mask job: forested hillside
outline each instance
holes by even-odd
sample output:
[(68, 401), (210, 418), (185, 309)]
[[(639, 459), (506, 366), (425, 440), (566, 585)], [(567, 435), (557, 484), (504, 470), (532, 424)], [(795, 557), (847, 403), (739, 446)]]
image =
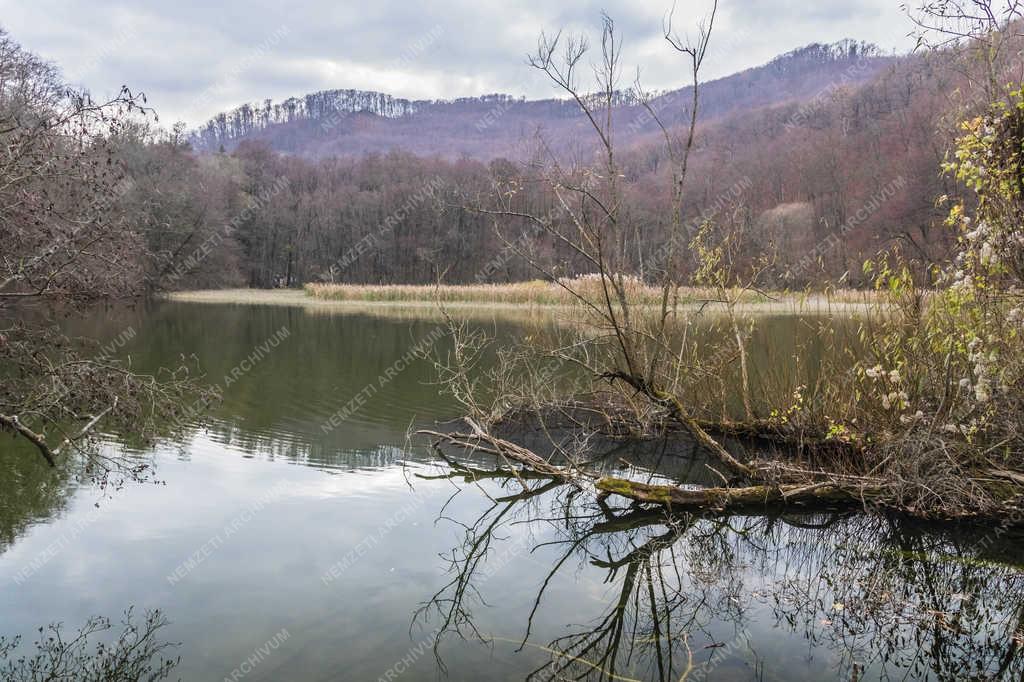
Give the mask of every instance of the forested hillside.
[[(563, 101), (527, 102), (499, 96), (450, 102), (408, 102), (377, 94), (334, 91), (263, 108), (241, 107), (189, 137), (182, 129), (153, 139), (142, 129), (124, 144), (130, 174), (138, 183), (133, 209), (153, 248), (154, 287), (189, 288), (235, 285), (296, 286), (306, 282), (425, 283), (442, 275), (452, 283), (481, 278), (506, 282), (536, 277), (533, 267), (508, 252), (485, 211), (502, 187), (516, 186), (519, 209), (559, 220), (555, 199), (525, 159), (553, 152), (582, 168), (587, 152), (564, 142), (586, 140), (577, 108)], [(743, 228), (742, 254), (774, 253), (771, 276), (778, 286), (799, 287), (833, 280), (858, 285), (863, 258), (897, 242), (922, 264), (943, 256), (954, 239), (934, 198), (957, 191), (939, 171), (950, 132), (943, 119), (964, 76), (940, 55), (881, 58), (873, 47), (850, 41), (833, 46), (813, 45), (782, 56), (767, 65), (701, 86), (700, 123), (683, 211), (693, 220), (710, 210), (721, 229)], [(688, 116), (689, 89), (661, 95), (642, 107), (634, 93), (621, 93), (616, 113), (626, 185), (629, 252), (639, 275), (664, 246), (669, 209), (669, 168), (653, 112), (671, 127)], [(588, 271), (566, 248), (532, 235), (526, 219), (504, 237), (524, 240), (539, 261), (567, 275)]]
[[(299, 286), (305, 282), (406, 283), (527, 280), (538, 276), (536, 266), (568, 276), (591, 271), (567, 245), (542, 237), (529, 220), (503, 222), (500, 236), (488, 209), (512, 191), (516, 210), (553, 221), (566, 220), (536, 160), (553, 157), (585, 178), (590, 152), (577, 106), (561, 100), (530, 102), (502, 96), (441, 102), (409, 102), (374, 93), (330, 91), (275, 105), (241, 107), (191, 134), (181, 124), (163, 132), (145, 115), (121, 124), (107, 142), (123, 180), (113, 201), (143, 247), (125, 255), (150, 290), (240, 286)], [(897, 242), (921, 265), (943, 257), (954, 239), (934, 198), (958, 192), (939, 168), (952, 133), (944, 114), (971, 104), (957, 95), (968, 76), (939, 51), (928, 56), (882, 57), (869, 45), (848, 41), (832, 46), (812, 45), (784, 55), (764, 66), (701, 85), (698, 129), (681, 209), (695, 231), (702, 217), (744, 237), (734, 248), (740, 261), (772, 254), (768, 276), (777, 287), (802, 287), (830, 281), (858, 285), (863, 258)], [(645, 279), (665, 247), (670, 211), (671, 172), (655, 113), (670, 130), (686, 124), (692, 90), (684, 89), (647, 98), (633, 91), (615, 93), (614, 111), (625, 202), (621, 210), (630, 270)], [(510, 240), (533, 255), (534, 267), (507, 247)]]
[[(274, 150), (316, 158), (335, 156), (357, 156), (396, 149), (454, 159), (466, 156), (485, 161), (500, 156), (515, 156), (527, 153), (536, 130), (543, 130), (555, 143), (586, 138), (586, 121), (574, 102), (564, 99), (530, 101), (510, 95), (497, 94), (444, 101), (411, 101), (380, 93), (349, 90), (329, 90), (276, 102), (248, 103), (213, 118), (192, 135), (196, 149), (232, 151), (241, 141), (264, 141)], [(701, 120), (709, 122), (737, 112), (809, 98), (828, 88), (856, 85), (870, 79), (893, 61), (872, 45), (848, 40), (831, 45), (813, 44), (778, 57), (766, 65), (703, 84), (700, 89)], [(638, 93), (632, 89), (619, 92), (616, 114), (623, 141), (638, 139), (658, 128), (639, 100)], [(692, 98), (692, 89), (684, 88), (655, 95), (651, 104), (670, 124), (682, 124), (686, 114), (681, 105)]]

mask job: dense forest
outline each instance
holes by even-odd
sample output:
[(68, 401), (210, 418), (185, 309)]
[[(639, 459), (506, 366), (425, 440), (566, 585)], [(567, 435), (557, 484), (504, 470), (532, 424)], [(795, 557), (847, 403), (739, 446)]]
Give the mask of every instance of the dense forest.
[[(530, 160), (551, 154), (580, 168), (592, 152), (572, 130), (585, 125), (576, 107), (568, 101), (529, 102), (500, 96), (450, 102), (405, 102), (372, 93), (333, 90), (277, 105), (247, 106), (221, 116), (191, 135), (181, 126), (166, 134), (141, 124), (120, 138), (122, 160), (135, 185), (124, 201), (151, 248), (151, 286), (176, 289), (231, 286), (278, 287), (320, 281), (367, 283), (425, 283), (442, 275), (451, 283), (469, 282), (483, 269), (498, 283), (538, 276), (522, 259), (501, 257), (504, 248), (486, 211), (502, 188), (515, 184), (524, 212), (557, 216), (556, 203)], [(922, 263), (943, 257), (953, 241), (933, 198), (956, 191), (938, 171), (950, 132), (943, 115), (955, 105), (947, 98), (962, 77), (941, 54), (886, 58), (870, 46), (849, 41), (834, 46), (813, 45), (777, 58), (765, 66), (707, 84), (701, 88), (701, 117), (683, 211), (694, 221), (712, 210), (719, 221), (742, 227), (752, 253), (777, 252), (773, 275), (775, 285), (798, 288), (832, 279), (856, 286), (863, 258), (897, 242)], [(635, 92), (620, 93), (615, 110), (626, 188), (632, 268), (644, 278), (644, 263), (655, 257), (665, 238), (669, 169), (653, 117)], [(529, 247), (544, 265), (567, 275), (588, 271), (570, 252), (538, 237)], [(671, 126), (687, 116), (687, 90), (648, 96), (648, 106)], [(473, 153), (450, 153), (477, 138)], [(837, 235), (845, 237), (842, 250), (827, 247)]]
[[(580, 170), (593, 155), (578, 107), (569, 100), (528, 101), (500, 95), (443, 102), (409, 102), (380, 94), (338, 90), (318, 93), (279, 104), (245, 105), (190, 133), (183, 124), (161, 129), (144, 107), (135, 109), (105, 141), (120, 184), (112, 200), (144, 248), (133, 249), (137, 280), (150, 290), (239, 286), (294, 287), (309, 282), (387, 283), (466, 282), (481, 279), (502, 283), (537, 278), (538, 268), (572, 276), (590, 270), (568, 248), (532, 232), (528, 221), (506, 224), (500, 238), (488, 209), (512, 186), (521, 212), (565, 220), (537, 161), (551, 157)], [(883, 56), (871, 45), (848, 41), (832, 45), (812, 45), (784, 55), (764, 66), (704, 84), (700, 91), (700, 118), (682, 212), (695, 224), (713, 214), (720, 226), (741, 228), (749, 255), (775, 253), (770, 279), (775, 286), (795, 288), (835, 281), (858, 286), (862, 259), (896, 243), (921, 264), (941, 259), (954, 241), (933, 198), (957, 192), (938, 170), (952, 132), (945, 114), (964, 104), (953, 97), (965, 75), (941, 52), (895, 58)], [(654, 114), (671, 128), (684, 125), (693, 89), (648, 94), (637, 88), (615, 94), (613, 113), (623, 175), (630, 269), (643, 279), (666, 239), (670, 172)], [(529, 245), (535, 266), (506, 254), (510, 237)], [(36, 57), (12, 47), (10, 68)], [(47, 79), (60, 79), (56, 69), (47, 65)], [(839, 235), (844, 247), (832, 248)]]

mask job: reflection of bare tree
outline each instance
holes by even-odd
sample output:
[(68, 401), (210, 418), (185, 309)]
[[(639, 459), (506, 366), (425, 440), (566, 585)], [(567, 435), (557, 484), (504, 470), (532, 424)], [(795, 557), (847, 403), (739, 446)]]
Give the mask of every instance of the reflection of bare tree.
[[(822, 551), (796, 578), (787, 581), (787, 590), (772, 596), (772, 607), (778, 616), (805, 625), (805, 636), (831, 649), (842, 669), (877, 668), (885, 677), (950, 679), (1020, 679), (1024, 671), (1024, 659), (1020, 655), (1024, 579), (1018, 541), (1005, 540), (1001, 551), (990, 551), (983, 533), (929, 530), (891, 518), (853, 517), (824, 539), (814, 534), (802, 539), (808, 545), (824, 540)], [(800, 555), (788, 557), (787, 573), (798, 574), (793, 562)], [(1005, 548), (1017, 549), (1017, 556), (1006, 556)], [(809, 626), (822, 625), (819, 633)]]
[(74, 681), (79, 682), (157, 682), (168, 678), (181, 659), (170, 654), (178, 645), (160, 639), (160, 630), (169, 623), (160, 611), (147, 611), (140, 623), (133, 609), (129, 608), (122, 616), (119, 634), (115, 623), (104, 617), (92, 617), (73, 634), (67, 632), (61, 623), (54, 623), (45, 628), (40, 627), (31, 648), (22, 646), (21, 637), (17, 636), (10, 640), (0, 636), (0, 678), (6, 682)]
[[(549, 647), (557, 654), (533, 675), (556, 678), (586, 676), (589, 668), (600, 678), (614, 679), (626, 667), (632, 675), (638, 670), (635, 662), (654, 666), (647, 674), (657, 674), (656, 679), (681, 679), (694, 671), (694, 656), (689, 644), (690, 632), (701, 631), (709, 639), (714, 639), (706, 628), (717, 608), (741, 619), (725, 596), (736, 587), (735, 575), (724, 580), (725, 590), (688, 593), (677, 588), (683, 583), (676, 572), (676, 543), (694, 529), (695, 518), (690, 517), (670, 523), (664, 532), (649, 535), (635, 548), (613, 553), (609, 543), (597, 542), (604, 550), (604, 559), (595, 554), (589, 557), (591, 564), (607, 571), (606, 583), (619, 582), (617, 597), (597, 623), (580, 631), (556, 639)], [(621, 529), (618, 518), (609, 523), (600, 524), (595, 533), (618, 533)], [(636, 519), (626, 519), (637, 530)]]
[[(557, 480), (520, 479), (513, 470), (483, 470), (461, 465), (449, 476), (474, 483), (493, 503), (465, 529), (464, 542), (445, 557), (453, 579), (423, 606), (416, 618), (440, 617), (438, 644), (447, 634), (490, 640), (474, 623), (473, 608), (485, 606), (483, 586), (503, 557), (554, 546), (559, 550), (538, 590), (519, 645), (546, 650), (551, 658), (531, 674), (531, 679), (656, 680), (706, 679), (718, 667), (739, 669), (741, 676), (792, 679), (780, 661), (776, 642), (807, 642), (821, 667), (812, 674), (845, 679), (1021, 679), (1024, 669), (1021, 642), (1024, 617), (1020, 544), (959, 530), (926, 528), (899, 518), (842, 513), (772, 516), (672, 515), (638, 506), (614, 507)], [(613, 594), (599, 617), (543, 645), (533, 642), (534, 622), (554, 578), (582, 562), (601, 570)], [(767, 641), (752, 634), (751, 622), (773, 623), (776, 631)]]

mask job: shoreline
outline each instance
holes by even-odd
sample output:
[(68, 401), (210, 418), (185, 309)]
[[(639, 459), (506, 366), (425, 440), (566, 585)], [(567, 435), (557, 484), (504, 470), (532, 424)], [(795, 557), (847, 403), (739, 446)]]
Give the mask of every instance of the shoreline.
[[(368, 312), (386, 310), (439, 310), (436, 300), (388, 300), (328, 299), (312, 296), (303, 289), (217, 289), (213, 290), (190, 290), (164, 293), (157, 296), (158, 300), (193, 303), (229, 305), (271, 305), (304, 308), (327, 312)], [(868, 300), (869, 293), (865, 292), (865, 302), (834, 300), (823, 294), (797, 295), (780, 293), (777, 300), (738, 303), (735, 310), (745, 314), (854, 314), (867, 311), (872, 304)], [(574, 310), (576, 306), (562, 303), (485, 301), (444, 301), (446, 309), (472, 311), (499, 311), (513, 313), (554, 313)], [(718, 302), (686, 302), (679, 305), (679, 310), (695, 312), (724, 312), (725, 304)]]

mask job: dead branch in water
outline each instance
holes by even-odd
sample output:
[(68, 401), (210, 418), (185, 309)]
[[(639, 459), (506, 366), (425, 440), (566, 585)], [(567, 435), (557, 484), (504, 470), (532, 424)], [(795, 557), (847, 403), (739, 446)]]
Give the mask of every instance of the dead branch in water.
[[(471, 419), (465, 419), (473, 431), (447, 433), (430, 430), (416, 432), (434, 438), (434, 446), (453, 469), (448, 478), (463, 478), (468, 481), (485, 478), (517, 479), (525, 491), (529, 489), (527, 479), (549, 479), (553, 485), (569, 484), (579, 489), (592, 491), (601, 506), (613, 495), (627, 499), (640, 506), (655, 505), (671, 512), (756, 512), (786, 508), (823, 509), (872, 507), (898, 509), (911, 513), (927, 513), (927, 509), (915, 509), (913, 505), (900, 503), (899, 492), (903, 482), (870, 475), (844, 474), (786, 464), (778, 461), (756, 462), (744, 466), (749, 473), (747, 484), (697, 488), (666, 484), (655, 484), (614, 476), (603, 476), (570, 459), (564, 467), (553, 463), (524, 446), (491, 434)], [(951, 509), (929, 515), (946, 518), (1002, 518), (1006, 522), (1020, 518), (1020, 501), (1024, 495), (1018, 494), (1008, 498), (999, 508), (990, 508), (971, 514)], [(496, 456), (506, 465), (495, 470), (478, 468), (455, 462), (440, 451), (443, 443), (471, 452)], [(1024, 477), (1015, 472), (987, 470), (984, 478), (968, 478), (964, 484), (977, 485), (993, 479), (1005, 481), (1024, 491)]]
[[(416, 433), (434, 438), (434, 447), (439, 450), (442, 442), (474, 453), (490, 454), (500, 458), (508, 465), (515, 463), (525, 468), (486, 470), (453, 463), (449, 458), (443, 457), (453, 468), (453, 475), (472, 479), (480, 477), (517, 478), (526, 489), (525, 478), (549, 478), (559, 483), (593, 488), (600, 503), (612, 495), (624, 497), (637, 503), (659, 505), (673, 511), (698, 510), (718, 511), (765, 508), (770, 506), (805, 505), (826, 506), (830, 505), (855, 506), (879, 500), (883, 496), (880, 481), (864, 477), (845, 476), (807, 482), (808, 476), (815, 476), (816, 472), (799, 472), (804, 482), (695, 489), (689, 489), (671, 485), (654, 485), (617, 477), (603, 476), (576, 466), (557, 466), (527, 448), (489, 433), (470, 419), (466, 419), (474, 431), (447, 433), (423, 429)], [(769, 470), (748, 468), (751, 478), (767, 478)], [(791, 475), (796, 479), (798, 470), (792, 470)]]
[(812, 504), (816, 506), (831, 505), (861, 505), (865, 502), (877, 499), (880, 494), (879, 488), (852, 488), (825, 482), (807, 485), (783, 485), (779, 486), (759, 485), (733, 488), (719, 487), (715, 488), (689, 489), (668, 485), (653, 485), (619, 478), (603, 477), (594, 484), (600, 492), (598, 497), (606, 497), (613, 494), (644, 503), (658, 504), (675, 511), (700, 510), (731, 511), (746, 509), (763, 509), (770, 506)]
[(578, 472), (554, 465), (530, 450), (512, 442), (495, 436), (486, 431), (470, 418), (464, 420), (473, 428), (472, 433), (446, 433), (428, 430), (418, 430), (417, 434), (430, 436), (436, 439), (434, 444), (436, 448), (442, 442), (473, 452), (481, 452), (498, 456), (508, 464), (515, 462), (525, 466), (535, 473), (548, 476), (566, 483), (576, 483), (583, 478), (593, 478), (594, 475), (582, 471)]
[(55, 448), (51, 448), (43, 435), (33, 431), (22, 423), (17, 415), (8, 416), (0, 414), (0, 426), (20, 434), (32, 443), (51, 467), (57, 467), (56, 459), (60, 454), (62, 450), (88, 435), (100, 420), (116, 408), (118, 399), (115, 395), (112, 405), (95, 415), (75, 434), (67, 437)]

